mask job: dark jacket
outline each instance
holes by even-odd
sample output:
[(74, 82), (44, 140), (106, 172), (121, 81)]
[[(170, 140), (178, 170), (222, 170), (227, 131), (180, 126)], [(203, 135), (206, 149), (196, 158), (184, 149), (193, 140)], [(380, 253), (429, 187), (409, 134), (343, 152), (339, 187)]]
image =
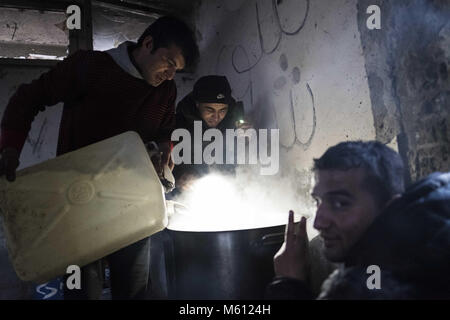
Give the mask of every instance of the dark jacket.
[(130, 130), (137, 132), (144, 141), (168, 142), (175, 125), (175, 110), (176, 89), (174, 81), (166, 81), (156, 88), (149, 85), (145, 80), (134, 77), (120, 67), (108, 53), (96, 51), (85, 51), (81, 50), (69, 56), (65, 60), (60, 62), (53, 68), (28, 84), (22, 84), (11, 98), (3, 115), (1, 123), (1, 132), (0, 149), (11, 147), (21, 151), (35, 116), (47, 106), (51, 106), (61, 101), (65, 103), (60, 127), (58, 143), (58, 155), (78, 149), (90, 144), (103, 140)]
[[(381, 213), (350, 252), (342, 268), (334, 272), (324, 283), (319, 299), (450, 299), (450, 172), (448, 173), (435, 173), (409, 187), (401, 198), (397, 199)], [(293, 298), (306, 298), (311, 297), (306, 286), (290, 279), (280, 284), (280, 280), (268, 286), (268, 298), (286, 297)], [(381, 289), (368, 289), (366, 284), (370, 275), (366, 268), (372, 265), (379, 265), (381, 277)]]
[[(194, 121), (202, 121), (202, 135), (208, 128), (207, 124), (202, 119), (199, 113), (192, 93), (190, 93), (179, 102), (176, 109), (176, 129), (181, 128), (186, 129), (191, 133), (192, 139), (194, 136)], [(210, 172), (211, 168), (230, 173), (234, 172), (234, 165), (227, 165), (187, 164), (181, 164), (174, 167), (173, 173), (176, 180), (180, 178), (183, 174), (188, 173), (194, 176), (199, 177)], [(227, 114), (219, 124), (216, 129), (220, 130), (225, 138), (226, 129), (236, 129), (236, 121), (237, 121), (243, 118), (243, 109), (234, 100), (229, 106)], [(207, 141), (203, 142), (202, 151), (211, 142)], [(194, 152), (193, 141), (191, 151)], [(190, 159), (194, 158), (193, 153)], [(224, 149), (226, 147), (224, 142)]]

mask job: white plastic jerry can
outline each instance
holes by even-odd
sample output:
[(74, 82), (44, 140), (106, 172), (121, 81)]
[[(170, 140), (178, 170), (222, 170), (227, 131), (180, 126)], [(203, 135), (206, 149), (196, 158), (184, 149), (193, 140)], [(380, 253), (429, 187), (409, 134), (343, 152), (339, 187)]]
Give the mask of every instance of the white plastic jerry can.
[(84, 266), (161, 230), (167, 225), (167, 213), (163, 188), (143, 143), (136, 132), (127, 132), (69, 153), (34, 166), (18, 171), (16, 181), (11, 183), (2, 178), (1, 183), (0, 203), (9, 255), (16, 272), (21, 280), (42, 283), (66, 273), (68, 265)]

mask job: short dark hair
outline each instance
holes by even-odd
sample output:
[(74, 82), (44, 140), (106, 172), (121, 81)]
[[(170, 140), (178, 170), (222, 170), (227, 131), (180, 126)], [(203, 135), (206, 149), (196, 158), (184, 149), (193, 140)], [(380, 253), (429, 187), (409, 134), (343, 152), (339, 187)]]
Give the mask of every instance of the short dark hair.
[(137, 45), (141, 47), (145, 38), (150, 35), (153, 40), (153, 52), (160, 48), (167, 48), (172, 45), (175, 45), (181, 49), (185, 62), (185, 69), (193, 68), (197, 63), (199, 56), (199, 50), (193, 33), (186, 23), (177, 18), (170, 16), (165, 16), (158, 19), (147, 28), (138, 39)]
[(377, 141), (346, 141), (329, 148), (319, 159), (314, 159), (314, 164), (313, 171), (322, 170), (346, 170), (360, 168), (365, 169), (367, 176), (365, 180), (365, 184), (371, 192), (373, 192), (380, 204), (386, 204), (394, 195), (403, 193), (405, 188), (404, 183), (404, 167), (403, 162), (399, 154), (385, 145)]

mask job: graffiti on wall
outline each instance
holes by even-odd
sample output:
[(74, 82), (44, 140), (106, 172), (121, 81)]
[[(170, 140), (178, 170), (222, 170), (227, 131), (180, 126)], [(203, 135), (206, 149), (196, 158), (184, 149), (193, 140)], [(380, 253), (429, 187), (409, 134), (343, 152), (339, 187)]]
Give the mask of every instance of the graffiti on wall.
[(44, 142), (47, 129), (47, 118), (45, 117), (41, 125), (40, 126), (39, 131), (37, 135), (37, 137), (33, 137), (33, 132), (30, 132), (26, 140), (31, 146), (32, 148), (32, 154), (36, 156), (39, 160), (41, 153), (42, 146)]
[(260, 55), (252, 65), (244, 68), (239, 68), (236, 63), (236, 57), (239, 50), (246, 50), (241, 46), (236, 46), (232, 54), (232, 65), (236, 73), (242, 73), (247, 72), (254, 68), (261, 60), (263, 56), (272, 54), (277, 50), (280, 44), (283, 35), (290, 36), (294, 36), (298, 34), (303, 28), (305, 24), (309, 12), (310, 0), (304, 0), (306, 5), (306, 9), (303, 17), (299, 25), (295, 30), (291, 31), (286, 30), (282, 23), (279, 12), (278, 5), (278, 0), (272, 0), (272, 8), (276, 23), (274, 32), (277, 34), (277, 39), (274, 46), (270, 49), (265, 48), (264, 39), (262, 28), (262, 24), (260, 16), (260, 11), (258, 6), (258, 2), (255, 3), (256, 17), (256, 23), (257, 27), (260, 50)]
[[(216, 64), (216, 74), (223, 74), (232, 79), (234, 96), (239, 100), (243, 100), (245, 105), (251, 110), (255, 110), (255, 84), (261, 85), (261, 79), (252, 77), (252, 70), (260, 64), (264, 57), (276, 55), (281, 49), (282, 39), (296, 36), (302, 31), (308, 18), (310, 7), (310, 0), (297, 1), (296, 3), (300, 8), (301, 14), (295, 15), (296, 21), (289, 26), (286, 25), (287, 19), (280, 10), (280, 6), (285, 1), (277, 0), (271, 0), (270, 7), (261, 2), (255, 1), (255, 19), (258, 54), (250, 54), (243, 44), (223, 45), (219, 51)], [(274, 102), (272, 111), (274, 123), (280, 130), (280, 145), (289, 150), (295, 145), (306, 149), (310, 146), (316, 130), (316, 109), (313, 90), (306, 81), (302, 82), (300, 67), (295, 66), (290, 69), (287, 54), (281, 53), (279, 59), (279, 76), (270, 79), (273, 90), (272, 97)], [(262, 115), (261, 108), (267, 108), (263, 102), (258, 104), (258, 110), (257, 114)]]

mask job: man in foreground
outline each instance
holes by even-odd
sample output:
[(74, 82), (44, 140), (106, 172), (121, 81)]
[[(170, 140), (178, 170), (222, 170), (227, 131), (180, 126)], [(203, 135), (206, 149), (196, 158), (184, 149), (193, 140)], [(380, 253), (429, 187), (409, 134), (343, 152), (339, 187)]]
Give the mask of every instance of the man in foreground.
[[(314, 160), (314, 168), (316, 183), (311, 194), (317, 204), (314, 226), (319, 232), (323, 245), (320, 249), (329, 262), (348, 264), (353, 259), (352, 250), (369, 227), (388, 204), (404, 192), (403, 167), (402, 161), (398, 153), (377, 141), (365, 142), (358, 141), (341, 143), (328, 149), (321, 158)], [(293, 212), (290, 213), (285, 243), (274, 258), (275, 278), (268, 288), (267, 293), (268, 298), (285, 299), (313, 299), (310, 283), (310, 261), (305, 217), (295, 226), (293, 220)]]

